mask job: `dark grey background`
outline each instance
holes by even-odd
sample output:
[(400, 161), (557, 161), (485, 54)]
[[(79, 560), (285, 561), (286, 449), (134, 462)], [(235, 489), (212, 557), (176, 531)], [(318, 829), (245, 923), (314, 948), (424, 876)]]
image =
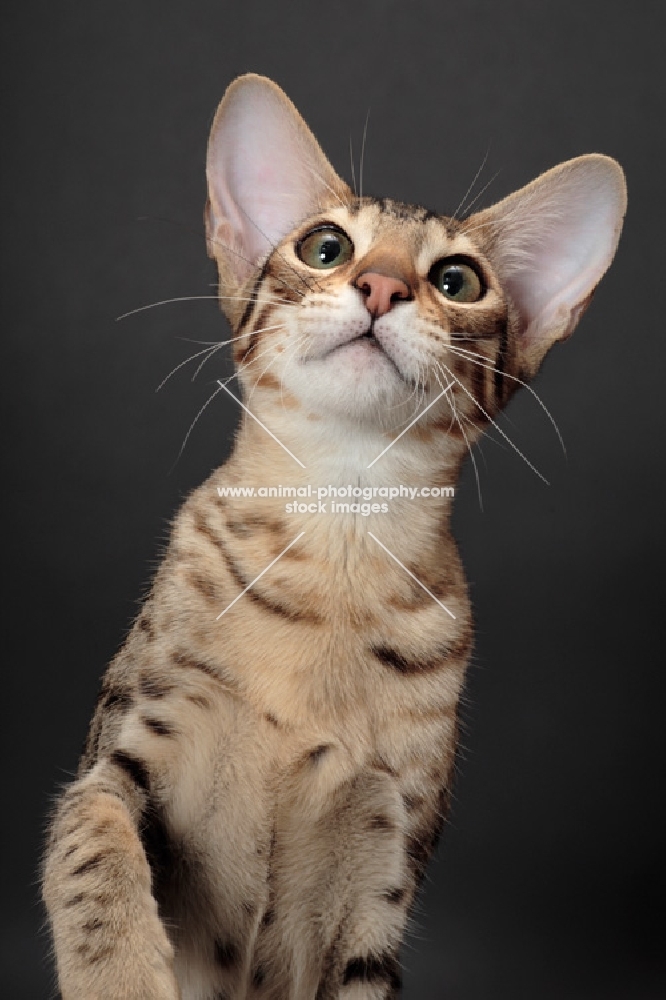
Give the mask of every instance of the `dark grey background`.
[(349, 177), (349, 134), (358, 154), (366, 111), (371, 108), (365, 159), (365, 190), (453, 211), (490, 146), (479, 187), (500, 171), (479, 204), (489, 204), (560, 160), (591, 150), (616, 155), (627, 171), (631, 205), (617, 259), (571, 342), (555, 349), (535, 385), (560, 425), (569, 452), (566, 460), (543, 413), (525, 391), (512, 403), (503, 425), (552, 483), (546, 488), (510, 450), (486, 442), (479, 460), (485, 511), (480, 511), (470, 467), (462, 480), (455, 519), (476, 607), (478, 640), (467, 691), (454, 809), (406, 948), (406, 1000), (591, 1000), (596, 997), (650, 1000), (666, 995), (664, 657), (662, 652), (664, 583), (663, 244), (664, 110), (662, 5), (655, 2), (473, 2), (188, 2), (121, 0), (113, 3), (23, 3), (4, 17), (3, 236), (3, 429), (6, 433), (4, 546), (7, 568), (3, 703), (3, 857), (1, 994), (14, 999), (47, 997), (52, 983), (35, 883), (43, 824), (53, 790), (73, 772), (103, 668), (118, 646), (154, 567), (167, 523), (183, 495), (227, 455), (238, 413), (219, 396), (201, 419), (173, 472), (169, 473), (188, 426), (227, 362), (209, 366), (194, 385), (184, 369), (156, 396), (155, 385), (194, 348), (181, 338), (212, 340), (226, 335), (214, 302), (174, 304), (116, 323), (113, 317), (142, 304), (172, 296), (208, 294), (215, 275), (205, 255), (201, 222), (207, 128), (226, 85), (238, 73), (252, 69), (274, 77), (299, 106), (336, 166)]

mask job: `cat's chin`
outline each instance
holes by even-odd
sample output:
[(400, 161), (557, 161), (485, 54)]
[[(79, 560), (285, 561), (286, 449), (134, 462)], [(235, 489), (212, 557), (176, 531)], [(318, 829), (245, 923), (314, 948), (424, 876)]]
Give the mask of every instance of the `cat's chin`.
[[(324, 363), (332, 363), (339, 370), (335, 373), (345, 378), (348, 371), (352, 378), (360, 380), (382, 377), (385, 371), (390, 375), (392, 370), (393, 374), (404, 384), (408, 381), (389, 353), (384, 348), (373, 334), (365, 334), (333, 349), (320, 359)], [(345, 371), (339, 372), (340, 366), (344, 366)]]
[[(392, 370), (389, 361), (372, 362), (374, 370), (364, 372), (363, 377), (357, 377), (344, 371), (339, 378), (324, 377), (323, 368), (330, 366), (328, 361), (316, 362), (319, 373), (309, 372), (302, 380), (290, 379), (289, 389), (307, 413), (319, 416), (360, 430), (364, 429), (382, 432), (399, 430), (404, 421), (413, 417), (418, 390), (398, 377)], [(351, 354), (372, 349), (364, 348), (345, 348), (343, 352)], [(341, 357), (340, 364), (349, 367), (347, 360)], [(325, 375), (330, 376), (332, 371), (327, 370)]]
[(308, 411), (351, 420), (356, 423), (378, 427), (386, 425), (386, 411), (393, 411), (414, 397), (415, 388), (413, 382), (407, 379), (374, 337), (358, 337), (334, 348), (319, 357), (303, 359), (297, 366), (291, 366), (285, 374), (284, 383)]

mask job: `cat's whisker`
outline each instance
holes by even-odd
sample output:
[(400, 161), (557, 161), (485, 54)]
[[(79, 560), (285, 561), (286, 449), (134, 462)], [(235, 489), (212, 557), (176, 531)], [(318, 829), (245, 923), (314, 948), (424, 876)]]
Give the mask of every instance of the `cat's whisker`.
[[(247, 405), (249, 406), (255, 391), (259, 385), (262, 378), (276, 362), (279, 357), (278, 353), (274, 355), (269, 362), (259, 374), (256, 378), (246, 400)], [(272, 345), (264, 352), (253, 359), (253, 360), (250, 364), (257, 360), (261, 357), (270, 352)]]
[(192, 382), (195, 380), (205, 364), (225, 345), (224, 342), (218, 345), (199, 363), (192, 376), (191, 380)]
[(411, 380), (411, 390), (408, 396), (404, 399), (400, 399), (388, 408), (389, 411), (405, 406), (410, 401), (417, 391), (418, 385), (418, 372), (417, 374), (417, 378)]
[(189, 356), (174, 367), (158, 385), (155, 390), (156, 393), (159, 392), (169, 379), (178, 371), (187, 364), (203, 354), (209, 355), (212, 351), (214, 353), (221, 345), (220, 343), (216, 345), (210, 346)]
[(412, 387), (411, 391), (405, 400), (399, 401), (395, 406), (400, 406), (408, 404), (413, 396), (414, 402), (412, 410), (409, 416), (404, 422), (406, 424), (413, 420), (419, 410), (421, 401), (420, 395), (422, 372), (421, 362), (417, 360), (417, 371), (416, 376), (412, 381)]
[[(461, 421), (456, 406), (454, 393), (450, 393), (447, 397), (450, 402), (453, 416), (459, 427), (466, 444), (466, 447), (469, 454), (473, 469), (476, 483), (480, 509), (483, 513), (483, 503), (479, 472), (472, 446)], [(436, 375), (437, 381), (443, 389), (438, 376)], [(453, 378), (452, 373), (447, 369), (449, 376)], [(441, 365), (437, 362), (437, 367), (441, 369)]]
[(136, 314), (169, 304), (196, 301), (218, 301), (221, 299), (226, 299), (240, 301), (252, 301), (252, 299), (238, 296), (198, 295), (193, 295), (189, 296), (177, 296), (157, 301), (135, 308), (115, 317), (115, 321), (118, 322)]
[[(285, 324), (275, 324), (254, 331), (252, 332), (257, 334), (283, 328)], [(205, 364), (209, 361), (213, 354), (211, 354), (201, 361), (192, 377), (192, 381), (193, 381)], [(228, 341), (221, 342), (218, 347), (226, 346), (225, 345), (241, 339), (246, 336), (246, 332), (242, 334), (232, 338)]]
[(225, 385), (234, 378), (238, 377), (240, 384), (240, 375), (244, 373), (272, 350), (272, 345), (257, 354), (255, 354), (246, 362), (238, 364), (234, 372), (224, 381)]
[[(270, 330), (280, 330), (284, 329), (284, 323), (275, 323), (271, 326), (264, 326), (257, 330), (251, 331), (256, 334), (265, 333)], [(242, 371), (267, 352), (271, 350), (272, 345), (269, 345), (261, 354), (252, 356), (250, 360), (244, 364), (239, 364), (238, 370)], [(229, 340), (224, 341), (225, 344), (233, 343), (234, 340), (240, 340), (247, 335), (247, 331), (237, 337), (233, 337)], [(192, 377), (192, 382), (193, 380), (209, 359), (205, 357)]]
[(280, 392), (281, 406), (283, 410), (285, 409), (284, 396), (284, 380), (289, 364), (292, 364), (296, 360), (297, 354), (303, 343), (307, 340), (307, 336), (305, 334), (301, 334), (292, 346), (290, 352), (288, 349), (285, 359), (285, 365), (283, 373), (280, 379)]
[(471, 392), (466, 387), (462, 381), (455, 376), (448, 366), (444, 365), (443, 368), (447, 373), (459, 386), (486, 418), (497, 430), (513, 449), (523, 460), (528, 466), (546, 485), (550, 485), (548, 481), (542, 474), (529, 460), (481, 405)]
[(169, 472), (171, 474), (182, 455), (188, 442), (194, 428), (202, 415), (212, 401), (223, 389), (223, 385), (219, 385), (208, 398), (199, 410), (194, 419), (190, 425), (181, 445), (180, 449)]
[[(241, 374), (247, 370), (258, 361), (267, 354), (274, 349), (273, 344), (269, 343), (265, 349), (257, 354), (253, 353), (250, 359), (245, 362), (237, 364), (235, 372), (225, 382), (225, 384), (234, 377)], [(284, 326), (284, 324), (278, 324), (277, 326), (264, 328), (265, 329), (277, 329)], [(264, 332), (263, 330), (256, 332)]]
[(183, 337), (177, 338), (185, 343), (189, 343), (202, 346), (208, 346), (215, 347), (220, 346), (221, 343), (228, 343), (229, 341), (222, 342), (218, 340), (212, 341), (205, 341), (191, 338)]
[[(234, 299), (247, 302), (252, 301), (258, 302), (265, 301), (280, 305), (291, 306), (295, 304), (284, 300), (275, 294), (262, 290), (260, 298), (259, 291), (250, 296), (228, 296), (225, 298)], [(210, 282), (208, 287), (217, 289), (219, 293), (220, 284), (219, 280), (214, 282)], [(225, 297), (217, 295), (220, 299)]]
[[(483, 440), (491, 442), (506, 452), (509, 452), (506, 444), (493, 435), (493, 431), (486, 429), (483, 435)], [(476, 429), (476, 425), (472, 419), (466, 415), (461, 413), (460, 415), (469, 426)], [(480, 440), (476, 443), (479, 447), (479, 451), (481, 451)]]
[(417, 411), (421, 409), (425, 401), (426, 392), (425, 385), (425, 368), (419, 360), (417, 368), (418, 372), (417, 380), (418, 390)]
[[(448, 349), (462, 357), (469, 356), (467, 359), (478, 365), (517, 383), (528, 390), (543, 410), (551, 423), (555, 431), (565, 456), (567, 455), (566, 448), (561, 432), (554, 418), (541, 398), (531, 385), (517, 377), (498, 369), (490, 364), (489, 360), (483, 355), (458, 346), (454, 347), (448, 344)], [(475, 359), (483, 359), (483, 361)]]
[[(211, 343), (202, 350), (191, 355), (175, 366), (160, 383), (154, 392), (158, 392), (175, 373), (191, 361), (202, 355), (207, 355), (199, 365), (193, 375), (191, 380), (193, 381), (205, 363), (221, 348), (242, 339), (247, 334), (243, 333), (224, 341), (219, 341)], [(278, 324), (255, 331), (256, 333), (260, 333), (270, 330), (280, 328), (284, 324)]]

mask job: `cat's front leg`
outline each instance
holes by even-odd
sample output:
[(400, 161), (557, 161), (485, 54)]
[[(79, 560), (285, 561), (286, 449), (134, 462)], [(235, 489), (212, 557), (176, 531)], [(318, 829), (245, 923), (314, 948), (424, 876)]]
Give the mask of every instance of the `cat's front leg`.
[(146, 800), (141, 763), (118, 750), (107, 759), (100, 760), (90, 772), (66, 789), (53, 822), (44, 868), (43, 896), (49, 913), (54, 938), (59, 984), (63, 1000), (177, 1000), (181, 996), (172, 970), (173, 950), (159, 917), (151, 889), (151, 873), (137, 830)]

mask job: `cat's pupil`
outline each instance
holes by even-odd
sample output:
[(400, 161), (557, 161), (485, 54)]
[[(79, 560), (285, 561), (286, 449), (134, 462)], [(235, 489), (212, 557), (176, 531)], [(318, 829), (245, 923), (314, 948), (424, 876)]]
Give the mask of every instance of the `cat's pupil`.
[(446, 270), (442, 276), (441, 283), (442, 291), (450, 297), (454, 297), (462, 291), (465, 283), (465, 277), (460, 268), (452, 267)]
[(322, 243), (318, 255), (323, 265), (332, 264), (339, 255), (341, 250), (339, 241), (337, 239), (328, 237)]

